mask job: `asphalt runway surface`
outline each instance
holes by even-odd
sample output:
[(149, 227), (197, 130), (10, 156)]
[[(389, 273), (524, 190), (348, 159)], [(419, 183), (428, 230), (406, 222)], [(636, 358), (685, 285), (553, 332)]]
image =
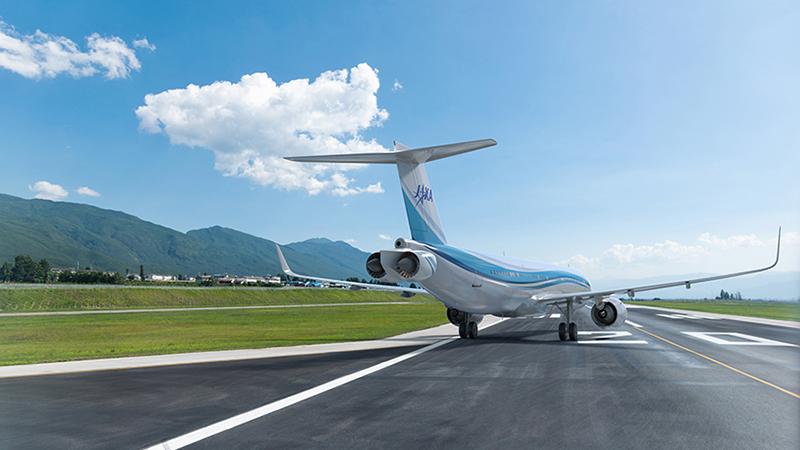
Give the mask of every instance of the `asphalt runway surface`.
[[(559, 318), (509, 319), (482, 331), (478, 340), (451, 340), (432, 349), (419, 347), (63, 375), (0, 379), (0, 448), (147, 448), (267, 405), (279, 405), (234, 427), (207, 427), (192, 448), (739, 448), (800, 449), (800, 329), (702, 317), (702, 313), (685, 315), (638, 308), (629, 310), (630, 323), (612, 333), (600, 333), (586, 316), (579, 316), (580, 342), (559, 342), (556, 334)], [(365, 369), (371, 372), (286, 406), (275, 402)], [(403, 355), (405, 359), (387, 367), (375, 366)]]

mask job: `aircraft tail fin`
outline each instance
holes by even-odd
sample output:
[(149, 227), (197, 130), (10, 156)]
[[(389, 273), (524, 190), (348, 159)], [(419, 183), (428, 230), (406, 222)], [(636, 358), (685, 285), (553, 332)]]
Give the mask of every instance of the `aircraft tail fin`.
[(295, 157), (286, 157), (287, 160), (299, 162), (374, 164), (396, 164), (403, 191), (404, 201), (412, 239), (423, 242), (442, 245), (446, 241), (425, 168), (424, 163), (496, 145), (496, 141), (492, 139), (484, 139), (459, 143), (411, 149), (397, 142), (394, 143), (395, 151), (391, 152), (301, 156)]

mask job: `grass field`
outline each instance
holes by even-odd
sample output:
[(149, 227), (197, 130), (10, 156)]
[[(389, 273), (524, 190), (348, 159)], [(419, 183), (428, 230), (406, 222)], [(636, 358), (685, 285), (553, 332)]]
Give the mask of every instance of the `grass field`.
[(767, 302), (763, 301), (637, 301), (632, 303), (644, 305), (715, 313), (748, 316), (774, 319), (800, 321), (800, 303)]
[(184, 312), (32, 317), (0, 317), (0, 365), (6, 365), (112, 357), (266, 347), (376, 339), (442, 324), (446, 321), (443, 306), (437, 302), (405, 305), (345, 306), (318, 308), (293, 308), (266, 310), (188, 311)]
[[(279, 288), (274, 289), (210, 288), (141, 288), (137, 287), (103, 288), (71, 288), (67, 289), (55, 287), (34, 289), (0, 289), (0, 312), (58, 311), (77, 310), (122, 309), (172, 307), (237, 306), (300, 304), (354, 302), (373, 302), (407, 300), (395, 293), (372, 291), (352, 291), (340, 289), (301, 289)], [(428, 295), (419, 295), (410, 299), (415, 302), (436, 302)]]

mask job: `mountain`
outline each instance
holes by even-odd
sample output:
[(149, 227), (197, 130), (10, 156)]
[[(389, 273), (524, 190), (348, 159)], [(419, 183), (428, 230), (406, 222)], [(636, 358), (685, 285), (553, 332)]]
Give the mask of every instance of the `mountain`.
[[(146, 221), (125, 213), (82, 204), (35, 199), (31, 200), (0, 194), (0, 261), (8, 261), (18, 254), (28, 254), (37, 259), (46, 258), (54, 267), (74, 267), (77, 263), (97, 269), (123, 272), (127, 269), (136, 274), (141, 263), (148, 273), (194, 274), (201, 273), (272, 274), (281, 272), (273, 241), (219, 226), (195, 230), (184, 233)], [(296, 271), (337, 278), (355, 276), (368, 278), (363, 265), (368, 254), (345, 243), (317, 238), (284, 246), (284, 253)]]

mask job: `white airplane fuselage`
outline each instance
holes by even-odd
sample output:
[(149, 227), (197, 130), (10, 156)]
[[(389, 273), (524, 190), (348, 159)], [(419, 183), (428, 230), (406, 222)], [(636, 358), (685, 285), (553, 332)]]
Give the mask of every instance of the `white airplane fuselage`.
[(409, 240), (405, 240), (405, 248), (430, 252), (436, 256), (437, 268), (431, 277), (415, 282), (421, 285), (436, 298), (448, 307), (475, 314), (490, 314), (498, 316), (513, 317), (544, 313), (548, 305), (530, 300), (544, 294), (560, 294), (586, 291), (590, 290), (590, 284), (583, 276), (569, 270), (548, 265), (488, 256), (442, 244), (430, 244)]

